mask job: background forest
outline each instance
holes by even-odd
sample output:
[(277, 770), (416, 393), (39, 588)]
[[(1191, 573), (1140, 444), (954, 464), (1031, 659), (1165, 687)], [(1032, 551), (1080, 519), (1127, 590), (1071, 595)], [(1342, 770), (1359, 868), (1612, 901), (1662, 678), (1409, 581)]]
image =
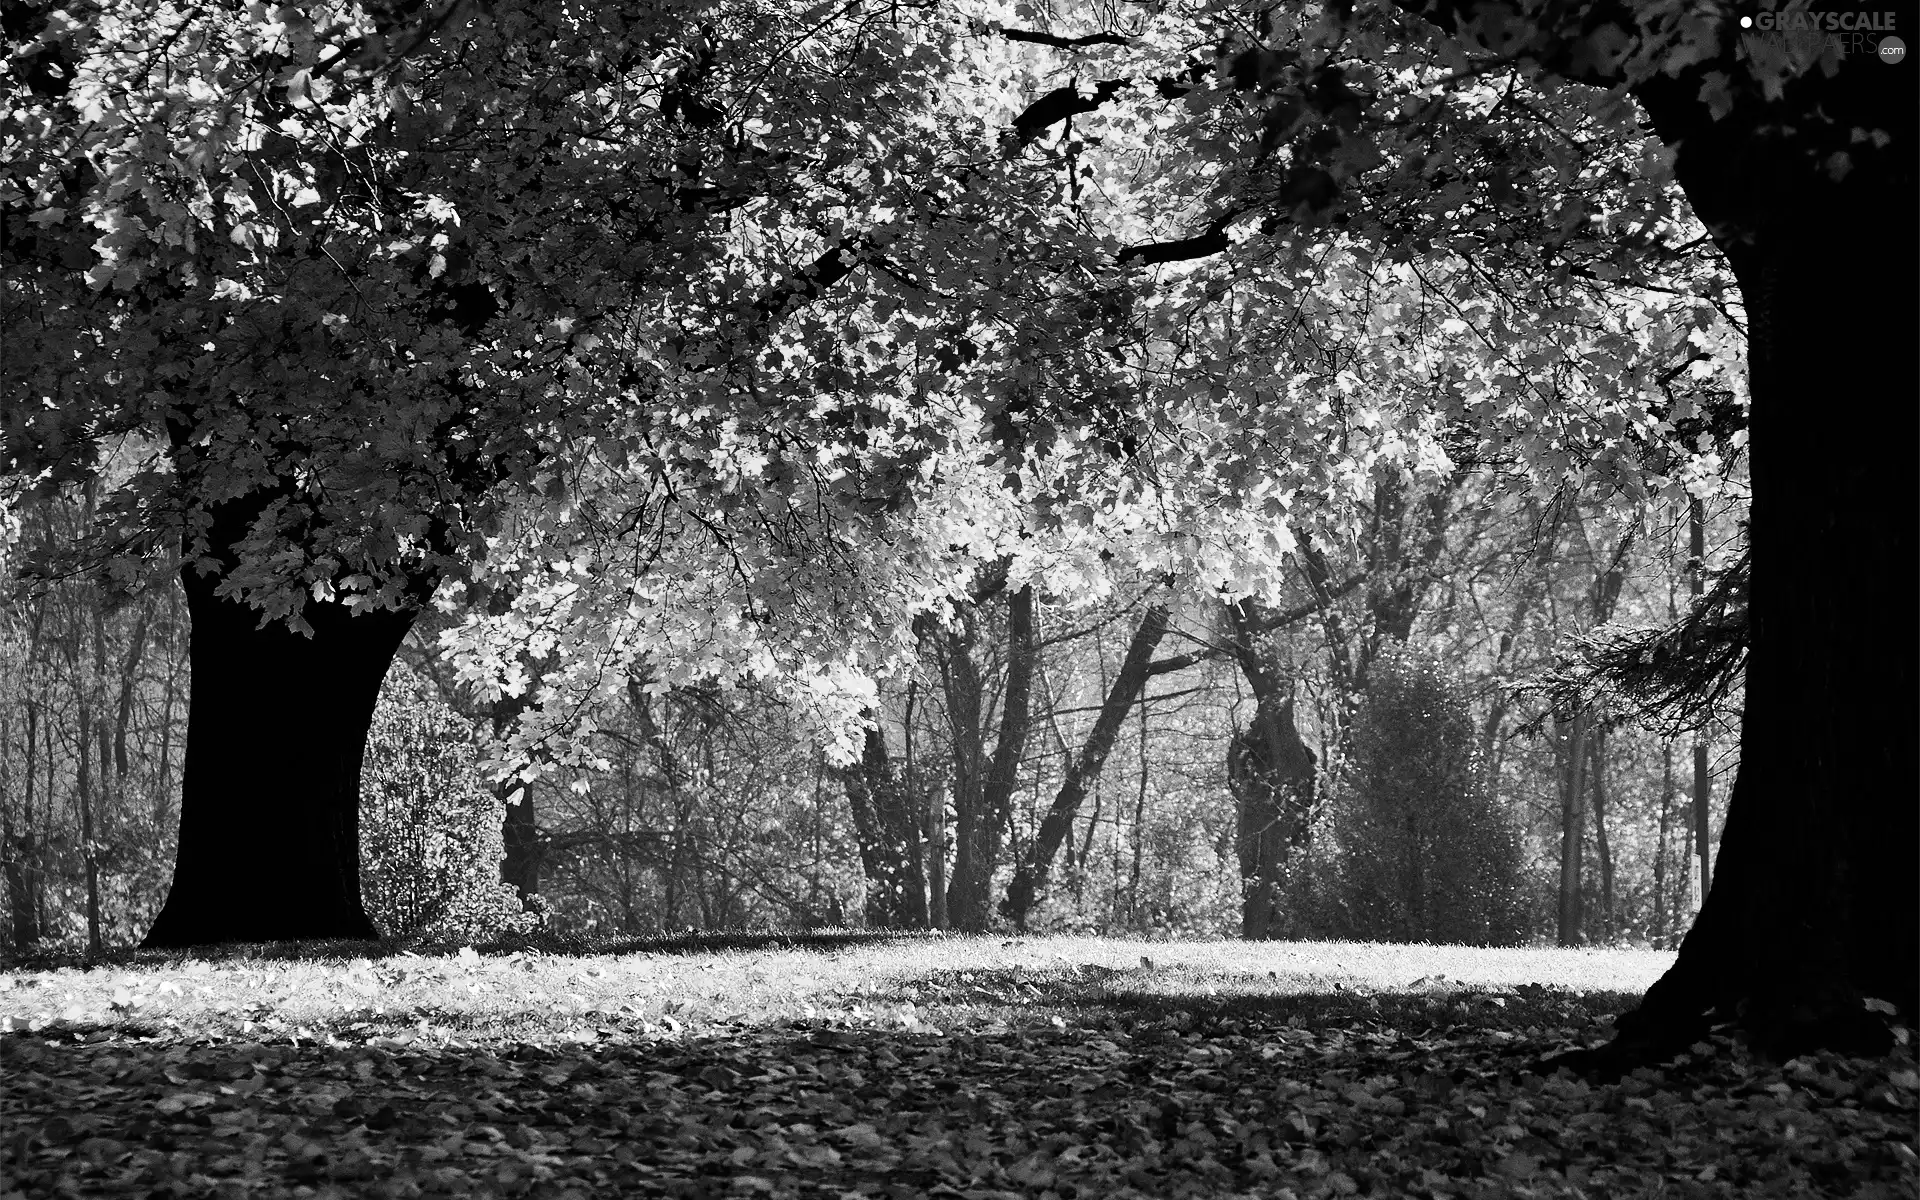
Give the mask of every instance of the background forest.
[[(1631, 717), (1631, 705), (1556, 706), (1555, 682), (1597, 629), (1670, 626), (1695, 589), (1690, 512), (1647, 509), (1630, 524), (1588, 510), (1572, 495), (1544, 504), (1503, 495), (1492, 475), (1464, 471), (1417, 495), (1384, 479), (1352, 543), (1303, 553), (1291, 608), (1205, 603), (1143, 578), (1092, 605), (1042, 593), (1033, 597), (1029, 699), (1009, 719), (1010, 598), (987, 585), (951, 629), (923, 629), (917, 663), (886, 683), (859, 762), (835, 767), (807, 723), (776, 696), (750, 688), (636, 686), (592, 715), (601, 769), (570, 769), (526, 786), (493, 783), (480, 761), (516, 702), (477, 703), (432, 650), (434, 629), (417, 629), (386, 682), (366, 760), (362, 821), (364, 896), (388, 935), (470, 940), (541, 924), (563, 935), (832, 926), (1002, 928), (1123, 934), (1673, 945), (1701, 896), (1696, 801), (1706, 798), (1712, 846), (1737, 745), (1724, 722), (1695, 731)], [(174, 854), (187, 684), (185, 603), (171, 579), (133, 595), (70, 578), (12, 592), (0, 610), (0, 818), (6, 895), (0, 934), (13, 949), (134, 944), (164, 900)], [(21, 505), (15, 544), (25, 548), (73, 537), (91, 515), (84, 497)], [(1699, 509), (1706, 586), (1734, 560), (1741, 511), (1737, 476), (1727, 499)], [(1001, 745), (1017, 746), (1015, 774), (997, 785), (987, 769)]]

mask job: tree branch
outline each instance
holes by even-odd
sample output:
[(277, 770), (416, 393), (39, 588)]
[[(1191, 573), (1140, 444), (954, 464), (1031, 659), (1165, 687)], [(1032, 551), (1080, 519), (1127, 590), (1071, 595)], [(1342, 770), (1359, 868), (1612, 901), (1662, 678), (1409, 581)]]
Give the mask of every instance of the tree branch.
[(1136, 261), (1143, 265), (1199, 259), (1223, 252), (1229, 247), (1229, 240), (1225, 232), (1225, 219), (1214, 223), (1207, 231), (1195, 236), (1164, 242), (1148, 243), (1127, 247), (1120, 252), (1116, 261), (1121, 266)]
[(760, 323), (771, 325), (777, 323), (819, 297), (832, 286), (852, 273), (858, 265), (848, 253), (855, 246), (843, 243), (825, 252), (811, 264), (797, 273), (791, 281), (773, 289), (754, 302), (753, 313)]
[(1045, 45), (1063, 49), (1075, 49), (1089, 46), (1102, 45), (1126, 46), (1132, 44), (1132, 39), (1116, 33), (1102, 32), (1072, 38), (1043, 32), (1013, 29), (1002, 29), (1000, 34), (1010, 40)]
[(1094, 95), (1082, 97), (1075, 82), (1055, 89), (1036, 100), (1013, 119), (1012, 128), (1017, 142), (1023, 146), (1032, 142), (1053, 125), (1061, 123), (1080, 113), (1094, 111), (1131, 83), (1127, 80), (1096, 80)]
[[(1353, 575), (1332, 587), (1321, 589), (1314, 599), (1281, 611), (1266, 613), (1248, 626), (1248, 632), (1255, 635), (1270, 632), (1303, 619), (1325, 608), (1334, 600), (1352, 591), (1367, 579), (1368, 575), (1364, 572)], [(1150, 663), (1146, 670), (1151, 677), (1169, 673), (1231, 653), (1233, 647), (1209, 645), (1196, 650)]]

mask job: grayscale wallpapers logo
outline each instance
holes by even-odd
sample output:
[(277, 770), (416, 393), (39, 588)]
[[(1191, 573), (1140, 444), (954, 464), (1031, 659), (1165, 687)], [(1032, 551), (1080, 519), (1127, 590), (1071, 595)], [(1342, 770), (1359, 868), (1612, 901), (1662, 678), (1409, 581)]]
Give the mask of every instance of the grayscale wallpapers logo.
[(1741, 17), (1739, 25), (1753, 36), (1784, 43), (1793, 42), (1797, 50), (1819, 53), (1830, 49), (1840, 58), (1856, 55), (1868, 55), (1890, 65), (1902, 62), (1906, 55), (1906, 43), (1892, 32), (1896, 27), (1896, 13), (1892, 11), (1870, 12), (1768, 12)]

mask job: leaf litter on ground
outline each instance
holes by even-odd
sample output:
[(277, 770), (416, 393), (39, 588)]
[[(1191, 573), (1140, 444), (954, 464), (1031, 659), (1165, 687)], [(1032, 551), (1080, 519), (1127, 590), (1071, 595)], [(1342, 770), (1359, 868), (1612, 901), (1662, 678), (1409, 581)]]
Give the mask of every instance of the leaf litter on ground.
[(1920, 1176), (1914, 1143), (1916, 1072), (1910, 1036), (1880, 1061), (1820, 1055), (1769, 1065), (1723, 1034), (1671, 1066), (1604, 1085), (1537, 1069), (1542, 1056), (1599, 1041), (1672, 956), (1644, 951), (1031, 939), (846, 937), (811, 944), (659, 942), (594, 954), (507, 952), (388, 953), (376, 946), (247, 948), (212, 959), (136, 954), (105, 968), (20, 970), (0, 980), (0, 1200), (23, 1196), (250, 1196), (1093, 1197), (1914, 1196)]

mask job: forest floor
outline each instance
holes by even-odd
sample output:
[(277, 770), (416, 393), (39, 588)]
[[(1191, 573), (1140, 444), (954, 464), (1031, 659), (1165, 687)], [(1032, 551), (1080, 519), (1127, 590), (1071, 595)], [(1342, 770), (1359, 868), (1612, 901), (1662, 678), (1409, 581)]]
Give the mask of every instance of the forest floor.
[(28, 962), (0, 974), (0, 1196), (280, 1196), (1059, 1197), (1604, 1197), (1913, 1196), (1920, 1193), (1914, 1041), (1906, 1029), (1889, 1059), (1821, 1055), (1768, 1064), (1720, 1034), (1675, 1065), (1600, 1084), (1537, 1068), (1541, 1056), (1598, 1042), (1672, 956), (1637, 950), (1490, 949), (1337, 943), (1127, 942), (1087, 938), (825, 937), (654, 941), (562, 955), (529, 948), (416, 954), (368, 943), (232, 947), (206, 957), (130, 951), (99, 965)]

